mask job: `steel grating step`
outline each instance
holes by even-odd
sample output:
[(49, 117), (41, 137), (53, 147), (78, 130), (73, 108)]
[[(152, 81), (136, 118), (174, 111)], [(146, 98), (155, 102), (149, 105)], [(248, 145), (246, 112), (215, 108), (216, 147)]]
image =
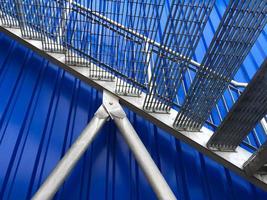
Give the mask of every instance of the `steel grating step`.
[(126, 106), (137, 114), (141, 116), (150, 121), (159, 127), (173, 135), (178, 139), (187, 143), (206, 155), (232, 170), (241, 176), (267, 191), (267, 175), (261, 175), (257, 174), (252, 176), (247, 174), (243, 169), (244, 163), (250, 158), (252, 154), (246, 150), (238, 146), (235, 152), (222, 152), (209, 150), (206, 146), (207, 143), (213, 134), (213, 132), (207, 128), (203, 127), (200, 132), (177, 131), (173, 126), (174, 120), (178, 113), (176, 110), (172, 109), (170, 110), (169, 114), (165, 114), (149, 113), (144, 111), (142, 104), (145, 98), (145, 93), (142, 93), (139, 98), (127, 96), (121, 96), (116, 94), (114, 89), (115, 87), (115, 82), (108, 82), (100, 80), (96, 80), (88, 78), (89, 72), (87, 67), (81, 67), (69, 66), (65, 64), (65, 55), (63, 54), (48, 53), (42, 50), (42, 43), (39, 41), (26, 39), (22, 38), (20, 31), (19, 29), (5, 28), (0, 26), (0, 31), (10, 36), (14, 39), (25, 45), (55, 64), (62, 68), (93, 87), (101, 91), (105, 90), (111, 93), (117, 97), (122, 105)]
[(256, 125), (264, 118), (267, 113), (267, 58), (257, 72), (257, 73), (229, 112), (224, 120), (220, 125), (212, 137), (207, 144), (209, 148), (224, 151), (235, 151), (236, 147), (240, 145), (243, 140)]
[(256, 40), (264, 28), (267, 22), (266, 13), (267, 15), (267, 10), (266, 1), (257, 0), (259, 1), (230, 1), (218, 28), (206, 53), (203, 59), (199, 70), (190, 88), (185, 101), (175, 121), (175, 126), (179, 129), (198, 130), (202, 127), (209, 116), (212, 110), (223, 94), (232, 79), (248, 54)]

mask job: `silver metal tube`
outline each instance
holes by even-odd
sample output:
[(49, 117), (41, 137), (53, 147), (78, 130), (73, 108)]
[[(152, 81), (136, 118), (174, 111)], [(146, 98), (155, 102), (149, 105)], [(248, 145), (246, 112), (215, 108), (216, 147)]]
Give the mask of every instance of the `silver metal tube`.
[(90, 122), (86, 127), (78, 138), (58, 164), (52, 172), (33, 197), (32, 200), (45, 200), (52, 199), (54, 195), (67, 177), (75, 165), (86, 150), (108, 118), (109, 116), (104, 108), (101, 106), (95, 114), (95, 115)]
[(165, 200), (175, 200), (176, 198), (172, 191), (165, 180), (161, 173), (148, 152), (141, 140), (132, 126), (127, 117), (114, 117), (113, 119), (131, 150), (133, 153), (139, 165), (142, 169), (149, 182), (152, 187), (158, 198), (158, 199)]
[[(74, 76), (80, 79), (91, 86), (100, 91), (104, 91), (109, 92), (114, 95), (119, 99), (123, 106), (127, 107), (142, 117), (152, 122), (175, 137), (197, 149), (199, 151), (213, 159), (219, 163), (223, 165), (232, 170), (239, 175), (245, 178), (252, 183), (266, 191), (267, 191), (267, 175), (257, 176), (248, 176), (244, 171), (242, 167), (244, 163), (252, 155), (248, 151), (240, 147), (238, 147), (234, 153), (230, 152), (223, 152), (211, 151), (205, 146), (212, 135), (212, 131), (211, 131), (205, 127), (202, 128), (201, 132), (190, 132), (182, 131), (180, 132), (174, 129), (172, 125), (174, 121), (175, 116), (177, 115), (177, 111), (173, 109), (171, 110), (170, 114), (165, 114), (149, 113), (145, 112), (142, 108), (142, 104), (145, 96), (143, 92), (139, 98), (128, 97), (116, 95), (114, 91), (115, 86), (115, 82), (102, 81), (94, 80), (88, 78), (88, 68), (79, 66), (77, 67), (73, 66), (71, 67), (65, 64), (60, 57), (56, 54), (49, 54), (41, 49), (41, 45), (39, 41), (27, 40), (22, 38), (21, 34), (19, 29), (11, 28), (5, 28), (0, 25), (0, 32), (5, 34), (9, 36), (18, 42), (33, 50), (37, 54), (42, 56)], [(246, 144), (251, 150), (254, 147)]]

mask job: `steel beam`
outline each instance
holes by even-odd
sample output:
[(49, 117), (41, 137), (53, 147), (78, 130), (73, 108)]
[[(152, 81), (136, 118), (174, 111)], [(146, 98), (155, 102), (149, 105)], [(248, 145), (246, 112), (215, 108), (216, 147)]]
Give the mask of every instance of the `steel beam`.
[(248, 176), (244, 171), (242, 166), (248, 159), (252, 154), (240, 147), (237, 148), (235, 153), (229, 152), (215, 152), (210, 150), (205, 146), (212, 135), (212, 131), (204, 127), (199, 132), (177, 131), (173, 126), (174, 121), (177, 114), (177, 110), (171, 109), (169, 114), (163, 114), (149, 113), (144, 111), (142, 106), (146, 95), (142, 93), (139, 98), (126, 96), (120, 96), (116, 94), (114, 90), (115, 86), (115, 82), (109, 82), (97, 80), (93, 80), (88, 77), (88, 68), (84, 67), (72, 67), (65, 64), (65, 54), (58, 54), (48, 53), (42, 50), (42, 43), (39, 41), (30, 40), (22, 38), (21, 34), (19, 29), (5, 28), (0, 26), (0, 31), (8, 35), (17, 41), (31, 49), (48, 60), (96, 89), (100, 91), (107, 91), (111, 93), (117, 97), (122, 105), (127, 107), (145, 119), (146, 119), (158, 126), (158, 127), (171, 134), (182, 141), (190, 145), (195, 148), (199, 151), (208, 156), (228, 168), (232, 170), (241, 176), (260, 187), (267, 191), (267, 176), (260, 175)]
[(105, 109), (101, 106), (97, 111), (94, 116), (90, 122), (82, 132), (75, 142), (60, 161), (46, 180), (42, 185), (37, 192), (33, 197), (32, 200), (45, 200), (52, 199), (55, 194), (64, 181), (68, 176), (78, 161), (84, 153), (104, 124), (108, 120), (109, 116)]

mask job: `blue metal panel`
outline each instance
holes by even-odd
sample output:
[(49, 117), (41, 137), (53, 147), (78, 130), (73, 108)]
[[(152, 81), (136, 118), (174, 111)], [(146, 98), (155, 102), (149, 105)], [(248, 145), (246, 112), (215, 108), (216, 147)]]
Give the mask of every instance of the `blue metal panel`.
[[(101, 94), (17, 43), (2, 34), (0, 38), (0, 155), (0, 199), (29, 199), (48, 175), (85, 126), (101, 102)], [(129, 111), (127, 111), (129, 117), (134, 126), (177, 197), (183, 199), (267, 199), (267, 194), (205, 156)], [(135, 161), (133, 156), (112, 122), (109, 122), (103, 129), (64, 184), (54, 199), (152, 199), (156, 198), (145, 177)]]

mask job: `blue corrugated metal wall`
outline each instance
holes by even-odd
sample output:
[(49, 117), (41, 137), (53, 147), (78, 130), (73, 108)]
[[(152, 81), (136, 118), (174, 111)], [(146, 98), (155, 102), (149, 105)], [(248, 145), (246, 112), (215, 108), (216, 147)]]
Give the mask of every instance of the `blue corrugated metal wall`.
[[(79, 134), (101, 102), (101, 94), (12, 40), (1, 33), (0, 44), (0, 158), (0, 198), (5, 199), (27, 199), (32, 196)], [(180, 199), (267, 199), (267, 194), (205, 156), (144, 120), (131, 112), (127, 112), (131, 121), (176, 195)], [(155, 199), (155, 196), (125, 143), (111, 121), (103, 129), (76, 167), (55, 198), (60, 199)]]

